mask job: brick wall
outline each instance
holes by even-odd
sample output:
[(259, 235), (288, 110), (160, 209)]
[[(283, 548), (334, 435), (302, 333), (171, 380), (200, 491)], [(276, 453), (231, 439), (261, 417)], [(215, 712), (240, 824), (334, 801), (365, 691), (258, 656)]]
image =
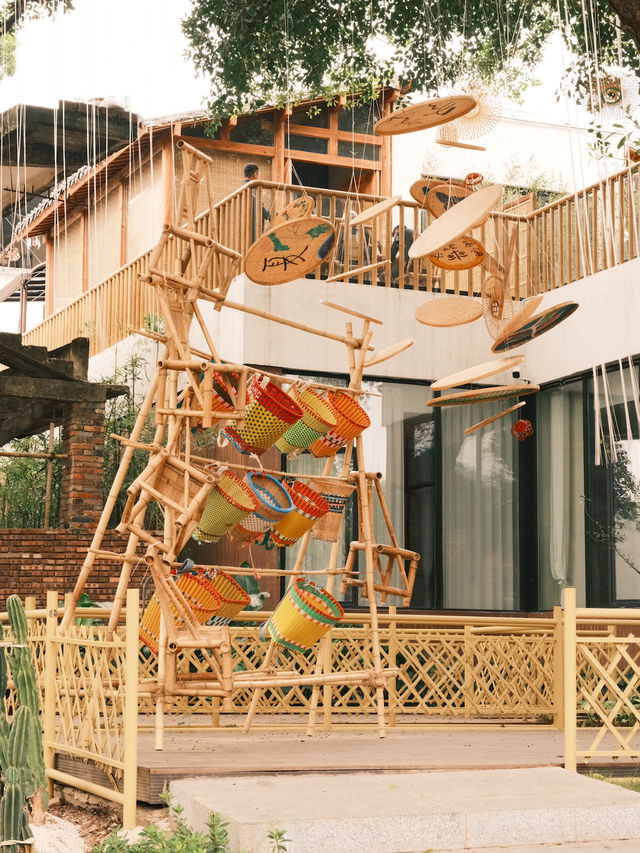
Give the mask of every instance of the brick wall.
[[(38, 606), (45, 606), (46, 590), (57, 590), (61, 595), (72, 590), (93, 536), (93, 530), (75, 527), (67, 530), (20, 529), (0, 530), (0, 609), (4, 609), (4, 601), (9, 594), (16, 593), (23, 597), (31, 595), (36, 597)], [(91, 572), (85, 590), (94, 601), (104, 602), (113, 600), (121, 567), (117, 562), (97, 559)], [(124, 553), (128, 537), (108, 529), (103, 539), (102, 549)], [(131, 586), (139, 586), (146, 575), (146, 567), (142, 562), (134, 569)], [(144, 542), (138, 551), (142, 555), (146, 549)]]
[(105, 403), (92, 401), (67, 404), (63, 423), (61, 452), (67, 455), (62, 467), (60, 522), (60, 527), (95, 529), (101, 515), (103, 504), (102, 484), (104, 467), (103, 457), (104, 443)]

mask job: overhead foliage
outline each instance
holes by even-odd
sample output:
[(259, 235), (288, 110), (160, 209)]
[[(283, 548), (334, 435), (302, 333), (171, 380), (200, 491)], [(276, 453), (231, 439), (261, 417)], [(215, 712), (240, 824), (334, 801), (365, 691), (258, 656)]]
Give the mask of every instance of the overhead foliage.
[(614, 2), (624, 23), (633, 27), (635, 0), (528, 0), (386, 0), (254, 0), (195, 0), (182, 26), (190, 44), (189, 52), (197, 69), (210, 79), (210, 106), (214, 120), (252, 110), (266, 104), (279, 105), (302, 98), (360, 92), (366, 98), (378, 93), (380, 86), (395, 82), (400, 88), (435, 94), (461, 79), (490, 82), (517, 95), (525, 85), (551, 32), (560, 28), (581, 69), (571, 85), (578, 90), (588, 84), (589, 66), (618, 60), (618, 49), (635, 70), (638, 66), (637, 45), (638, 31), (617, 29)]
[(47, 15), (52, 15), (58, 11), (65, 11), (73, 9), (73, 0), (6, 0), (0, 3), (0, 34), (12, 33), (22, 22), (26, 18), (35, 18)]

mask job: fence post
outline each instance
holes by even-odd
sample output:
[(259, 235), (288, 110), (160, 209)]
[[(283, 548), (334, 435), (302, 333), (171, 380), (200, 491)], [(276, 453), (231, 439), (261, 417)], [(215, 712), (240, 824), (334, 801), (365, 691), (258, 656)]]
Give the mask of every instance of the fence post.
[(54, 782), (48, 775), (48, 771), (55, 768), (55, 735), (56, 701), (57, 692), (56, 687), (57, 653), (55, 642), (57, 630), (57, 620), (58, 592), (49, 590), (46, 595), (46, 625), (45, 658), (43, 694), (43, 756), (48, 779), (48, 794), (53, 797)]
[(576, 679), (577, 675), (576, 658), (577, 647), (576, 636), (576, 589), (572, 587), (565, 587), (563, 591), (563, 628), (564, 674), (564, 763), (565, 769), (576, 771), (577, 767), (577, 736)]
[(124, 830), (134, 828), (136, 824), (137, 780), (138, 702), (139, 590), (128, 588), (126, 602), (126, 619), (125, 628), (126, 634), (125, 663), (124, 706), (123, 716), (124, 730), (123, 819)]
[[(396, 678), (395, 676), (388, 681), (388, 718), (390, 726), (395, 726), (396, 720), (397, 695), (396, 690)], [(388, 645), (389, 653), (388, 667), (395, 668), (397, 664), (397, 660), (398, 646), (396, 632), (396, 622), (392, 620), (389, 624), (389, 643)], [(395, 617), (397, 612), (396, 606), (391, 605), (389, 608), (389, 617)]]
[(553, 682), (553, 698), (555, 710), (554, 715), (554, 728), (557, 730), (564, 730), (564, 659), (563, 636), (563, 614), (561, 606), (555, 606), (553, 611), (554, 631), (554, 659)]

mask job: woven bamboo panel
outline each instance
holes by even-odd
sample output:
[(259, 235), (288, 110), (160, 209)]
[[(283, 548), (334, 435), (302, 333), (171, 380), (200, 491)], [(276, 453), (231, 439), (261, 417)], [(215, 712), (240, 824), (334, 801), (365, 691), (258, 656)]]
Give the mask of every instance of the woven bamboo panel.
[(640, 637), (637, 631), (628, 637), (579, 637), (577, 643), (577, 694), (578, 724), (587, 727), (594, 727), (593, 738), (588, 746), (577, 751), (577, 755), (587, 761), (591, 758), (600, 757), (616, 759), (624, 757), (638, 759), (640, 751)]

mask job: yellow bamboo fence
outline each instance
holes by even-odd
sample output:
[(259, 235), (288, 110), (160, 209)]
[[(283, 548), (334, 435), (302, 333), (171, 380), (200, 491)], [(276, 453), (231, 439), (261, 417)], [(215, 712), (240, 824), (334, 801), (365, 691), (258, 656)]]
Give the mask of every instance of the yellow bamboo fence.
[[(565, 766), (574, 770), (579, 762), (587, 763), (593, 759), (608, 760), (630, 759), (637, 762), (640, 757), (640, 608), (610, 610), (604, 609), (576, 608), (575, 589), (565, 589), (564, 624), (563, 628), (565, 671), (564, 684), (565, 728)], [(588, 729), (589, 735), (585, 740), (582, 729)]]
[[(638, 256), (639, 213), (638, 208), (639, 179), (637, 165), (528, 214), (496, 214), (471, 232), (495, 258), (503, 258), (508, 236), (514, 230), (513, 261), (508, 275), (512, 297), (519, 299), (555, 289)], [(482, 270), (479, 266), (462, 272), (441, 270), (426, 259), (404, 262), (409, 240), (418, 236), (432, 221), (431, 214), (412, 201), (403, 201), (393, 209), (362, 225), (350, 226), (350, 220), (362, 209), (381, 201), (379, 196), (358, 196), (357, 209), (352, 196), (343, 192), (263, 182), (255, 188), (255, 199), (251, 189), (241, 188), (219, 202), (213, 212), (219, 241), (244, 254), (252, 241), (254, 210), (261, 211), (263, 204), (276, 212), (304, 193), (313, 199), (316, 211), (331, 220), (336, 228), (336, 250), (332, 259), (316, 271), (316, 277), (339, 276), (350, 283), (459, 294), (480, 294)], [(126, 338), (132, 329), (141, 328), (160, 313), (154, 290), (138, 279), (146, 273), (150, 254), (148, 251), (23, 335), (24, 343), (56, 348), (79, 336), (89, 337), (91, 357)], [(399, 225), (399, 261), (390, 266), (392, 225)], [(198, 231), (206, 232), (210, 214), (206, 211), (197, 222)], [(220, 256), (215, 263), (228, 264), (230, 259)], [(210, 270), (210, 279), (219, 271)], [(405, 236), (405, 227), (413, 236)]]
[[(557, 607), (549, 618), (485, 617), (410, 614), (392, 609), (379, 615), (383, 664), (399, 668), (399, 675), (389, 684), (388, 725), (397, 729), (483, 723), (483, 727), (527, 724), (565, 729), (565, 765), (571, 769), (589, 760), (637, 759), (640, 755), (640, 609), (576, 609), (574, 589), (566, 589), (564, 610)], [(125, 826), (135, 823), (137, 736), (153, 710), (151, 698), (144, 694), (144, 679), (156, 669), (155, 657), (138, 641), (138, 591), (129, 590), (125, 617), (110, 641), (106, 639), (110, 609), (77, 608), (75, 622), (64, 637), (58, 636), (57, 626), (63, 612), (55, 592), (48, 593), (46, 609), (36, 609), (27, 601), (29, 632), (41, 694), (45, 757), (48, 779), (99, 795), (123, 806)], [(249, 691), (238, 689), (230, 699), (182, 697), (165, 711), (176, 730), (233, 728), (241, 725), (251, 699)], [(377, 709), (371, 690), (362, 686), (324, 685), (320, 709), (325, 730), (375, 724)], [(257, 710), (258, 727), (304, 731), (312, 690), (298, 686), (264, 691)], [(350, 670), (355, 660), (365, 666), (372, 655), (369, 614), (349, 613), (331, 635), (332, 671)], [(270, 612), (242, 613), (232, 627), (232, 651), (235, 671), (253, 671), (260, 667), (268, 644), (258, 640), (259, 627), (271, 616)], [(282, 650), (279, 666), (299, 673), (312, 672), (316, 659), (308, 653)], [(196, 649), (182, 654), (178, 671), (192, 676), (203, 665)], [(15, 704), (12, 684), (4, 703), (10, 715)], [(10, 636), (6, 613), (0, 613), (0, 623), (5, 639)], [(96, 770), (88, 780), (86, 764)]]

